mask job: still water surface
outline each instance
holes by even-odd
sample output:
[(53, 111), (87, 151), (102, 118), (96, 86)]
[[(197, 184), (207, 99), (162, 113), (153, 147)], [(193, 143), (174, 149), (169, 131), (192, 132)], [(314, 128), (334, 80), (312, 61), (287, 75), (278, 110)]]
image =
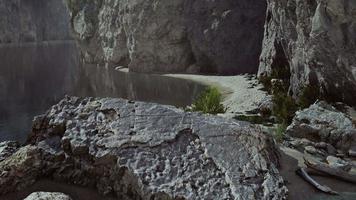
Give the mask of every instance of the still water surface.
[(36, 44), (10, 45), (4, 45), (0, 46), (0, 141), (13, 140), (24, 142), (31, 128), (32, 120), (34, 116), (45, 112), (52, 105), (58, 102), (65, 94), (78, 96), (111, 97), (118, 97), (136, 100), (154, 102), (182, 107), (191, 104), (193, 100), (205, 87), (190, 81), (156, 75), (152, 75), (120, 72), (113, 69), (100, 66), (90, 65), (82, 66), (79, 61), (75, 43), (69, 41), (67, 42), (56, 42)]

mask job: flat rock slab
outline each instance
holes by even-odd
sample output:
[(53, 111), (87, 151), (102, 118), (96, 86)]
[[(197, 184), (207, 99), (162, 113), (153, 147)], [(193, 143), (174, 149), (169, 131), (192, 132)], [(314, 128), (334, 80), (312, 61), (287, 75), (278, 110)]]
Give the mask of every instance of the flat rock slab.
[[(50, 109), (47, 114), (35, 119), (32, 133), (28, 142), (40, 149), (45, 161), (45, 173), (50, 174), (57, 179), (61, 179), (83, 185), (95, 185), (102, 194), (114, 193), (119, 199), (285, 199), (287, 190), (276, 167), (278, 163), (278, 156), (272, 139), (250, 124), (213, 116), (209, 116), (196, 113), (187, 113), (174, 107), (142, 102), (131, 102), (127, 100), (107, 98), (102, 99), (67, 97)], [(52, 164), (60, 162), (64, 164)]]

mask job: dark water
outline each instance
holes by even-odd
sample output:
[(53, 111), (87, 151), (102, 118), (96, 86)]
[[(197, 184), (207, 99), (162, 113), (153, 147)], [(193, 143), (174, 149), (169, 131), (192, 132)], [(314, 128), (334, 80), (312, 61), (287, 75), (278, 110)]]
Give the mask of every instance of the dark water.
[(119, 72), (111, 68), (106, 68), (102, 66), (96, 66), (92, 65), (82, 66), (79, 61), (75, 44), (70, 42), (64, 42), (17, 45), (6, 45), (0, 46), (0, 142), (6, 140), (15, 140), (23, 142), (30, 130), (33, 116), (43, 113), (52, 105), (56, 103), (66, 94), (80, 96), (109, 97), (120, 97), (135, 100), (154, 102), (182, 107), (190, 104), (193, 100), (205, 87), (189, 81), (155, 75), (140, 74)]

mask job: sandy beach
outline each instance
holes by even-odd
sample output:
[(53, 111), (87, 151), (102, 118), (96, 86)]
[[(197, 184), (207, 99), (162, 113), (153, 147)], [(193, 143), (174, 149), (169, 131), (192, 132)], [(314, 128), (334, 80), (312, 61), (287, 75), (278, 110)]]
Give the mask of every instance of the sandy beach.
[(260, 102), (267, 96), (266, 92), (261, 90), (262, 86), (255, 77), (249, 78), (249, 75), (225, 76), (196, 75), (184, 74), (166, 74), (166, 76), (185, 79), (195, 81), (205, 85), (210, 86), (216, 87), (220, 90), (223, 95), (224, 100), (223, 101), (224, 106), (227, 107), (227, 111), (225, 115), (230, 116), (235, 114), (244, 113), (251, 110), (255, 109), (259, 102)]

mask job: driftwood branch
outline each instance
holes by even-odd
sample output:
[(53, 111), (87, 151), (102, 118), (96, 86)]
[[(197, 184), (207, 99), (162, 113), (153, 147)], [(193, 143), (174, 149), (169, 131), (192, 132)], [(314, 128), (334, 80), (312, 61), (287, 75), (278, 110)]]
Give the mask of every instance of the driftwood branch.
[(326, 177), (330, 177), (330, 175), (320, 171), (315, 170), (311, 168), (304, 168), (304, 169), (309, 175), (314, 176)]
[(322, 172), (339, 179), (345, 181), (353, 183), (356, 183), (356, 174), (352, 174), (342, 170), (341, 169), (333, 168), (328, 165), (324, 163), (318, 162), (312, 162), (304, 158), (304, 159), (306, 166), (314, 170)]
[(306, 181), (312, 185), (317, 189), (325, 193), (331, 194), (333, 195), (337, 195), (338, 193), (327, 186), (323, 185), (322, 185), (317, 182), (311, 177), (309, 175), (304, 168), (300, 168), (296, 171), (299, 176), (300, 176)]

